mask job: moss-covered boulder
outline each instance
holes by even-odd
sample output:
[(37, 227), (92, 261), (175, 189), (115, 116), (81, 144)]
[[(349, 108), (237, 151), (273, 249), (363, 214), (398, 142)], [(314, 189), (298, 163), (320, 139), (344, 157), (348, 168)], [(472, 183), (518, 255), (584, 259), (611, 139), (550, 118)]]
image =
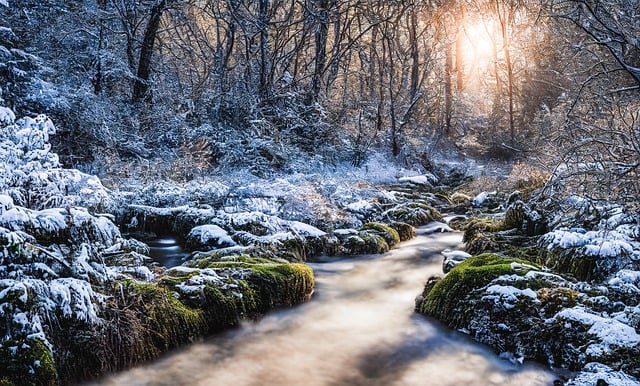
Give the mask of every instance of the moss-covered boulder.
[(557, 272), (569, 274), (582, 281), (594, 281), (603, 280), (615, 274), (623, 269), (640, 270), (640, 265), (638, 249), (640, 245), (632, 236), (616, 230), (600, 230), (590, 231), (580, 228), (559, 228), (544, 235), (540, 240), (540, 250), (539, 261)]
[(505, 228), (503, 221), (497, 219), (487, 218), (472, 218), (467, 221), (463, 227), (464, 232), (463, 241), (465, 243), (467, 251), (472, 254), (478, 254), (486, 252), (494, 252), (500, 250), (500, 247), (495, 237), (495, 233), (504, 230)]
[(398, 244), (401, 240), (399, 235), (397, 231), (391, 227), (383, 224), (374, 222), (370, 222), (363, 225), (360, 229), (362, 231), (366, 231), (370, 233), (376, 234), (383, 237), (389, 247), (392, 247)]
[(407, 223), (415, 227), (423, 225), (433, 221), (442, 221), (442, 217), (437, 209), (425, 202), (417, 201), (412, 201), (400, 204), (399, 204), (385, 211), (379, 216), (382, 222), (402, 222)]
[(416, 231), (414, 227), (409, 224), (402, 222), (394, 222), (390, 224), (389, 223), (389, 227), (395, 230), (398, 234), (401, 241), (406, 241), (412, 239), (416, 236)]
[(207, 311), (210, 306), (224, 304), (238, 310), (234, 324), (242, 317), (254, 318), (274, 308), (294, 305), (308, 300), (314, 289), (314, 276), (310, 267), (301, 263), (290, 263), (284, 260), (257, 258), (241, 255), (221, 257), (204, 255), (190, 262), (187, 267), (173, 268), (162, 281), (168, 283), (187, 302)]
[(120, 370), (157, 357), (168, 350), (190, 343), (206, 335), (236, 326), (244, 319), (254, 319), (273, 309), (298, 304), (309, 299), (314, 290), (314, 278), (311, 268), (303, 264), (293, 264), (280, 260), (253, 258), (245, 256), (222, 257), (215, 255), (211, 257), (203, 256), (191, 262), (192, 267), (176, 267), (166, 271), (158, 281), (150, 282), (127, 280), (116, 282), (111, 290), (112, 294), (101, 313), (102, 323), (91, 324), (81, 320), (61, 319), (57, 330), (51, 332), (50, 340), (56, 349), (56, 366), (61, 383), (69, 383), (92, 378), (108, 372)]
[(5, 341), (0, 345), (0, 385), (26, 386), (37, 385), (53, 386), (58, 384), (58, 376), (52, 352), (41, 339), (28, 338), (24, 339), (20, 339)]
[[(522, 274), (529, 270), (529, 262), (500, 256), (496, 254), (482, 254), (465, 260), (452, 269), (444, 278), (436, 283), (431, 282), (430, 288), (426, 288), (422, 295), (423, 299), (418, 308), (418, 312), (437, 318), (453, 328), (462, 328), (468, 326), (474, 310), (465, 303), (465, 299), (474, 291), (483, 287), (493, 280), (503, 275), (514, 274), (518, 273)], [(518, 266), (526, 268), (517, 270)]]
[[(502, 257), (494, 254), (484, 254), (470, 258), (456, 266), (443, 278), (431, 278), (426, 284), (422, 295), (417, 299), (416, 308), (421, 313), (438, 318), (450, 327), (466, 332), (477, 341), (488, 345), (500, 353), (505, 353), (519, 360), (532, 360), (578, 372), (590, 362), (601, 363), (632, 377), (639, 377), (640, 336), (635, 329), (633, 322), (634, 313), (615, 298), (608, 298), (616, 294), (601, 286), (592, 286), (586, 283), (576, 283), (556, 274), (549, 272), (526, 260)], [(635, 276), (628, 272), (620, 275), (620, 281), (630, 284)], [(612, 313), (618, 317), (611, 318)]]
[(379, 235), (364, 232), (348, 237), (343, 245), (346, 249), (348, 255), (376, 254), (380, 254), (389, 251), (389, 246), (383, 237)]

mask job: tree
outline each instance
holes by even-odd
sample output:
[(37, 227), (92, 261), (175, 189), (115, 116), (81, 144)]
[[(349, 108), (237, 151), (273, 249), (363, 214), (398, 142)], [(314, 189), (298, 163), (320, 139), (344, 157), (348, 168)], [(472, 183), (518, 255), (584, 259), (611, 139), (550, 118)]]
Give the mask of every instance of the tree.
[(149, 91), (149, 85), (152, 63), (152, 58), (154, 51), (154, 47), (160, 24), (161, 19), (163, 14), (172, 1), (168, 0), (157, 0), (150, 6), (148, 20), (144, 32), (137, 67), (137, 76), (133, 86), (132, 97), (134, 102), (139, 102), (146, 98), (150, 100)]

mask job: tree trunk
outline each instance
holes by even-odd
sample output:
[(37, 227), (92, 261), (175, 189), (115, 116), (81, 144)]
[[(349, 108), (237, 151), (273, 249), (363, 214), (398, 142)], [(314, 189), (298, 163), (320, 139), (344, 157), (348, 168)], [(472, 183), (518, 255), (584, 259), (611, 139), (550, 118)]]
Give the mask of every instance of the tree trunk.
[(149, 89), (149, 80), (151, 72), (151, 67), (155, 41), (159, 27), (162, 15), (167, 5), (167, 0), (161, 0), (151, 8), (149, 20), (146, 26), (139, 58), (137, 69), (137, 77), (134, 84), (132, 98), (134, 102), (139, 102), (143, 100), (150, 100)]
[(269, 88), (268, 65), (269, 50), (268, 43), (268, 30), (269, 18), (268, 16), (269, 0), (259, 0), (259, 17), (260, 39), (260, 62), (259, 85), (259, 93), (262, 100), (268, 99)]
[(452, 43), (447, 41), (445, 44), (446, 45), (445, 50), (445, 86), (445, 131), (447, 135), (451, 135), (452, 105), (453, 94), (452, 85), (453, 57), (453, 52)]
[(514, 79), (509, 46), (508, 25), (510, 22), (510, 15), (507, 9), (504, 11), (504, 15), (501, 15), (499, 9), (499, 4), (497, 4), (498, 10), (500, 18), (502, 39), (503, 41), (503, 47), (507, 72), (507, 90), (509, 106), (509, 124), (510, 140), (512, 145), (515, 144), (515, 137), (516, 135), (514, 113), (514, 96), (513, 87)]
[(326, 51), (328, 31), (328, 0), (314, 0), (314, 16), (318, 22), (315, 31), (315, 65), (312, 80), (312, 99), (317, 102), (321, 87), (324, 69), (326, 62)]

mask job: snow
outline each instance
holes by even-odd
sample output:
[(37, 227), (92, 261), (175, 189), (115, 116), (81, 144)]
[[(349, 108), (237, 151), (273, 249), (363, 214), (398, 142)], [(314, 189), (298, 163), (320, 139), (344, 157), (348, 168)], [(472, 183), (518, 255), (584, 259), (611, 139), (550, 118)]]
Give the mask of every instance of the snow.
[(617, 286), (623, 284), (640, 284), (640, 271), (635, 271), (624, 269), (615, 274), (615, 277), (609, 280), (608, 285), (611, 286)]
[(201, 244), (206, 245), (231, 246), (237, 245), (236, 244), (226, 231), (220, 227), (216, 225), (209, 224), (195, 227), (192, 229), (187, 237), (189, 239), (197, 239)]
[[(15, 120), (15, 114), (9, 109), (5, 107), (0, 106), (0, 124), (4, 123), (5, 124), (12, 124)], [(1, 5), (3, 0), (0, 0)]]
[(551, 250), (555, 248), (567, 249), (574, 248), (581, 248), (585, 255), (590, 256), (597, 256), (605, 258), (610, 258), (622, 256), (628, 256), (635, 259), (640, 258), (640, 243), (633, 240), (626, 235), (615, 230), (605, 231), (601, 230), (589, 231), (580, 228), (574, 229), (561, 228), (548, 233), (544, 237), (544, 241), (547, 245), (547, 249)]
[(317, 238), (326, 235), (326, 232), (322, 231), (317, 228), (307, 224), (297, 221), (292, 221), (288, 223), (289, 229), (296, 234), (305, 237), (312, 237)]
[(93, 291), (90, 284), (86, 281), (73, 278), (61, 278), (52, 280), (49, 286), (50, 290), (50, 297), (56, 304), (58, 309), (62, 311), (63, 315), (67, 317), (73, 317), (79, 320), (90, 322), (97, 322), (98, 320), (95, 307), (92, 300), (96, 295)]
[(365, 200), (360, 200), (347, 205), (346, 204), (345, 208), (350, 211), (358, 213), (366, 213), (374, 208), (373, 207), (373, 206), (369, 201)]
[(565, 309), (556, 314), (554, 318), (558, 320), (574, 321), (583, 325), (590, 326), (588, 333), (598, 339), (598, 342), (590, 344), (586, 350), (587, 355), (598, 356), (604, 354), (610, 351), (612, 347), (624, 347), (631, 348), (640, 344), (640, 335), (636, 332), (634, 328), (617, 320), (587, 312), (581, 305), (576, 307)]
[(604, 381), (604, 384), (611, 386), (640, 386), (640, 380), (633, 377), (620, 371), (615, 371), (611, 368), (603, 364), (594, 362), (585, 365), (582, 372), (578, 373), (573, 379), (565, 384), (567, 386), (574, 386), (595, 385), (599, 383), (599, 381)]
[(340, 229), (334, 230), (333, 234), (340, 236), (347, 236), (356, 235), (360, 232), (357, 230), (352, 228), (349, 228), (345, 229)]
[(397, 178), (399, 182), (407, 182), (418, 185), (429, 185), (434, 184), (438, 182), (438, 178), (430, 173), (421, 175), (404, 177)]
[(476, 207), (479, 207), (485, 204), (487, 200), (496, 195), (498, 193), (496, 192), (488, 192), (484, 191), (475, 196), (472, 200), (472, 205)]
[(495, 285), (490, 285), (484, 293), (488, 294), (483, 296), (482, 300), (493, 300), (496, 304), (500, 303), (507, 309), (511, 309), (515, 307), (515, 303), (517, 303), (519, 297), (527, 297), (533, 299), (537, 299), (537, 295), (536, 292), (528, 288), (521, 290), (513, 286)]

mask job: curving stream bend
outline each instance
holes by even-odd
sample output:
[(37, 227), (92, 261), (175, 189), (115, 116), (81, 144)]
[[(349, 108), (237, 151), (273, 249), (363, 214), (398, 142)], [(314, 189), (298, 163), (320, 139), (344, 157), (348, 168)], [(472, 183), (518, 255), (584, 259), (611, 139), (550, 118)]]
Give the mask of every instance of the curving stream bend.
[(340, 259), (311, 264), (316, 274), (316, 291), (310, 302), (291, 309), (272, 312), (256, 323), (245, 323), (241, 328), (218, 335), (168, 355), (152, 363), (101, 379), (92, 385), (198, 385), (202, 386), (297, 385), (396, 385), (400, 386), (507, 385), (520, 386), (553, 385), (554, 374), (542, 367), (530, 364), (519, 366), (498, 358), (491, 350), (472, 341), (465, 335), (442, 327), (435, 321), (414, 313), (414, 298), (420, 293), (427, 278), (432, 274), (441, 273), (441, 251), (446, 248), (461, 249), (461, 233), (434, 233), (434, 225), (418, 229), (418, 237), (401, 245), (385, 255)]

